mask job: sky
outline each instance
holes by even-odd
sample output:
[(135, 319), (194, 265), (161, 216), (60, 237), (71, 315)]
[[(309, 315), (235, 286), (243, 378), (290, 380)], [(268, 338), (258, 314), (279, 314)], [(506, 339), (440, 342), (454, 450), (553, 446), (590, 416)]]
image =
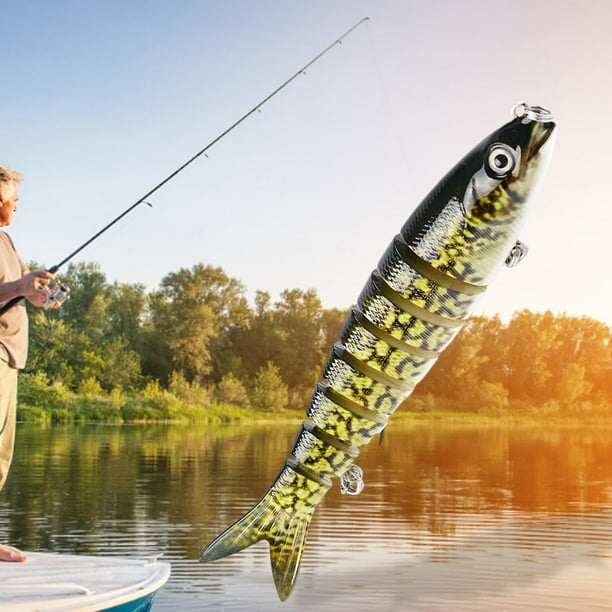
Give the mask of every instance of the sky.
[(610, 191), (612, 80), (610, 74), (612, 5), (609, 1), (489, 0), (145, 0), (26, 0), (3, 5), (3, 82), (0, 162), (24, 173), (19, 209), (9, 230), (23, 258), (48, 267), (56, 264), (204, 147), (362, 18), (370, 18), (316, 63), (149, 199), (152, 207), (140, 205), (72, 260), (98, 263), (110, 282), (141, 283), (152, 291), (168, 273), (200, 263), (219, 267), (243, 283), (250, 299), (261, 289), (277, 300), (284, 289), (316, 289), (326, 309), (352, 306), (389, 241), (438, 180), (481, 139), (511, 118), (511, 108), (519, 101), (551, 108), (559, 129), (550, 168), (535, 198), (521, 238), (530, 254), (517, 268), (500, 270), (474, 312), (507, 317), (519, 309), (592, 316), (612, 326), (612, 285), (608, 278), (612, 208)]

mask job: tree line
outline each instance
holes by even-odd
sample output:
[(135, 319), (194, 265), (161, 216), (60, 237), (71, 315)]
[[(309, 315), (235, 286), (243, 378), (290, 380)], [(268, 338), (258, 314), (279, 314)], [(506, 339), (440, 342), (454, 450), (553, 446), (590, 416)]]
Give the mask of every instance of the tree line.
[[(71, 298), (58, 310), (30, 309), (30, 355), (19, 393), (24, 404), (62, 403), (72, 393), (88, 398), (107, 396), (116, 410), (125, 410), (126, 396), (168, 401), (170, 395), (200, 411), (219, 404), (266, 412), (298, 410), (303, 414), (324, 361), (349, 310), (324, 309), (315, 290), (288, 289), (275, 302), (266, 291), (257, 291), (252, 306), (247, 300), (245, 286), (218, 267), (200, 264), (165, 275), (157, 289), (149, 292), (143, 284), (109, 283), (97, 263), (71, 264), (61, 278), (71, 289)], [(404, 409), (421, 412), (447, 410), (498, 414), (511, 409), (541, 414), (612, 415), (612, 347), (610, 327), (590, 318), (521, 311), (506, 324), (497, 317), (472, 317), (408, 400)]]

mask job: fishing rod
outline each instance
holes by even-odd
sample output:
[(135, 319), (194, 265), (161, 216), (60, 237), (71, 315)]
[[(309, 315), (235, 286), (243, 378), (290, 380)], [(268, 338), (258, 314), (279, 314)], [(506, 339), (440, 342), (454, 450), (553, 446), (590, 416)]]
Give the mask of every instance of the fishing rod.
[[(232, 131), (302, 74), (306, 74), (306, 70), (337, 45), (363, 23), (369, 20), (369, 17), (364, 17), (302, 67), (298, 69), (295, 73), (211, 141), (201, 150), (190, 158), (111, 221), (95, 234), (58, 263), (50, 267), (48, 271), (52, 273), (56, 272), (64, 265), (138, 206), (144, 203), (151, 206), (146, 200), (157, 191)], [(0, 309), (0, 316), (13, 306), (23, 299), (23, 296), (17, 296), (4, 304)], [(60, 292), (57, 297), (62, 297)]]

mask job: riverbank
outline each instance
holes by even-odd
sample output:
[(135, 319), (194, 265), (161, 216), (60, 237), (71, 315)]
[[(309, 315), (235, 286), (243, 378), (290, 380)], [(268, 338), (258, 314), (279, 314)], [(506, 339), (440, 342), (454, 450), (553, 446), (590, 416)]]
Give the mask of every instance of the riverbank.
[[(18, 422), (44, 425), (98, 423), (121, 425), (157, 423), (217, 426), (231, 424), (297, 424), (306, 419), (306, 406), (300, 410), (274, 410), (262, 411), (230, 404), (213, 402), (206, 405), (188, 402), (167, 391), (130, 396), (115, 392), (107, 395), (83, 395), (71, 394), (46, 401), (33, 402), (31, 398), (18, 402), (17, 417)], [(556, 414), (522, 402), (512, 403), (502, 411), (498, 410), (487, 412), (486, 408), (479, 412), (462, 411), (460, 406), (455, 407), (446, 398), (429, 399), (431, 410), (413, 410), (414, 401), (407, 400), (392, 416), (392, 424), (443, 424), (496, 426), (507, 425), (540, 425), (545, 422), (549, 425), (585, 426), (592, 425), (612, 425), (612, 417), (602, 411), (595, 411), (589, 415)], [(419, 406), (419, 396), (414, 399)]]
[[(164, 423), (218, 425), (244, 423), (298, 423), (306, 418), (306, 410), (309, 397), (293, 397), (292, 408), (280, 408), (274, 402), (272, 393), (268, 404), (258, 400), (256, 408), (243, 398), (241, 402), (220, 401), (210, 389), (181, 381), (165, 388), (153, 381), (140, 390), (124, 390), (116, 388), (109, 392), (103, 391), (98, 384), (82, 385), (77, 393), (60, 384), (50, 384), (45, 375), (21, 374), (19, 381), (17, 419), (21, 422), (43, 424), (107, 423), (111, 424)], [(562, 402), (553, 398), (541, 402), (504, 398), (503, 402), (491, 400), (490, 394), (480, 393), (480, 401), (441, 396), (415, 391), (394, 413), (393, 422), (432, 422), (500, 425), (518, 423), (584, 425), (594, 423), (612, 423), (612, 407), (606, 402)]]

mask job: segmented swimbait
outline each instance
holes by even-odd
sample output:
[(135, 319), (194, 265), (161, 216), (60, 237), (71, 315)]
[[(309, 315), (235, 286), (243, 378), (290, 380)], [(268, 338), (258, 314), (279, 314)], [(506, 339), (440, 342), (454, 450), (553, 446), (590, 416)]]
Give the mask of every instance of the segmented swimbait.
[(211, 561), (230, 555), (264, 539), (269, 542), (273, 576), (280, 599), (286, 600), (294, 586), (311, 517), (334, 479), (349, 473), (361, 448), (386, 427), (389, 417), (433, 365), (439, 355), (461, 328), (476, 297), (485, 291), (488, 277), (507, 257), (511, 266), (525, 253), (515, 238), (526, 208), (525, 203), (546, 166), (555, 125), (548, 110), (519, 103), (514, 109), (514, 118), (477, 145), (438, 184), (413, 213), (386, 250), (359, 297), (327, 359), (307, 412), (310, 421), (304, 422), (288, 459), (273, 485), (255, 507), (211, 543), (202, 554), (200, 561)]

